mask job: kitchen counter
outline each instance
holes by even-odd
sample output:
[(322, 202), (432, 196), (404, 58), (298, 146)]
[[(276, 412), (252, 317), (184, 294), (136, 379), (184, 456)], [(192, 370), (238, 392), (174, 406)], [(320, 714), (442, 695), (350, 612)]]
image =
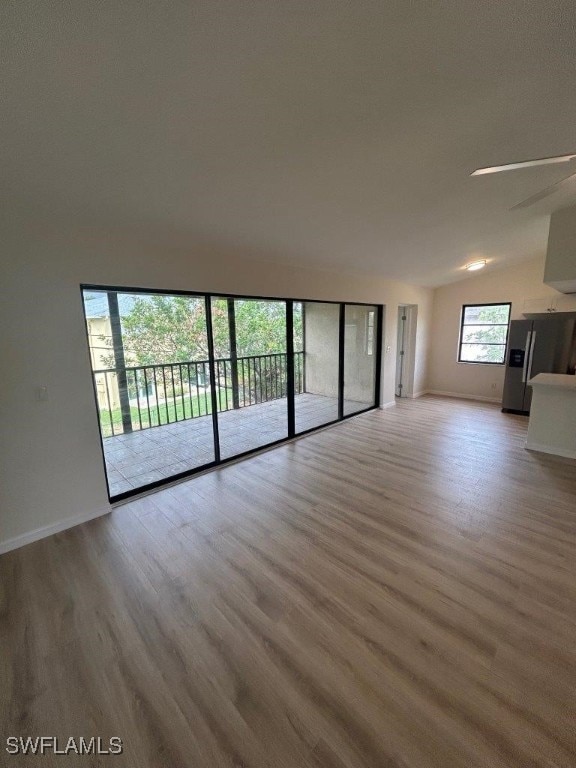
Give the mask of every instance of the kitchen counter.
[(545, 373), (540, 373), (528, 382), (530, 386), (535, 387), (549, 386), (576, 390), (576, 375)]
[(533, 394), (526, 445), (528, 449), (576, 459), (576, 376), (562, 374), (540, 373), (527, 383), (533, 388)]

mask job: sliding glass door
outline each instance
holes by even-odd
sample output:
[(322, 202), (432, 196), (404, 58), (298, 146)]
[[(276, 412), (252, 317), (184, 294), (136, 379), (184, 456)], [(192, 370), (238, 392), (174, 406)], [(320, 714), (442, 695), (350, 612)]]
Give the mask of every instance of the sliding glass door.
[(84, 305), (95, 392), (110, 496), (116, 497), (209, 464), (215, 461), (209, 355), (205, 302), (203, 297), (132, 293), (121, 291), (94, 291), (85, 289)]
[(378, 357), (376, 348), (378, 324), (377, 322), (378, 308), (374, 306), (351, 304), (345, 304), (344, 361), (344, 377), (343, 412), (344, 416), (354, 414), (376, 405), (376, 362)]
[(377, 405), (381, 338), (381, 307), (324, 302), (163, 292), (83, 286), (83, 300), (94, 387), (110, 498), (117, 500), (333, 422)]
[(228, 459), (286, 438), (288, 434), (286, 398), (287, 394), (286, 301), (252, 299), (212, 298), (212, 308), (216, 377), (220, 395), (218, 414), (220, 459)]
[(300, 433), (336, 421), (339, 417), (339, 366), (340, 304), (316, 302), (294, 302), (294, 330), (295, 432)]

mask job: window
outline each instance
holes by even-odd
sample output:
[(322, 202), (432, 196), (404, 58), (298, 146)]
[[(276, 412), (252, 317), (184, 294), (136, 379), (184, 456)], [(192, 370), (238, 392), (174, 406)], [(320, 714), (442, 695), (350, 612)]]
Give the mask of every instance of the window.
[(511, 307), (510, 303), (494, 304), (463, 305), (459, 346), (458, 362), (489, 364), (504, 364)]

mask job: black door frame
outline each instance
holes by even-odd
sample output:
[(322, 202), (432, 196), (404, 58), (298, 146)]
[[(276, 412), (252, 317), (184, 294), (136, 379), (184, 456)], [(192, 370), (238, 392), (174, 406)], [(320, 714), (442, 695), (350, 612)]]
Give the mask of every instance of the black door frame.
[[(260, 296), (219, 292), (202, 292), (91, 284), (81, 283), (80, 292), (84, 315), (88, 352), (90, 347), (84, 292), (179, 296), (187, 296), (205, 299), (205, 319), (208, 342), (212, 416), (215, 460), (115, 496), (111, 496), (107, 473), (96, 386), (93, 374), (92, 380), (98, 424), (102, 457), (104, 465), (108, 496), (111, 503), (116, 503), (237, 460), (327, 427), (378, 408), (380, 403), (383, 327), (384, 305), (365, 302), (344, 302), (316, 299), (299, 299), (274, 296)], [(287, 404), (287, 433), (286, 437), (223, 459), (220, 452), (218, 405), (212, 325), (212, 299), (276, 301), (284, 302), (286, 309)], [(338, 386), (338, 418), (307, 430), (295, 432), (294, 342), (293, 334), (294, 322), (294, 307), (296, 303), (304, 305), (310, 303), (339, 305)], [(374, 385), (375, 394), (373, 404), (351, 414), (344, 414), (344, 359), (345, 337), (345, 306), (373, 307), (376, 311), (375, 358)]]

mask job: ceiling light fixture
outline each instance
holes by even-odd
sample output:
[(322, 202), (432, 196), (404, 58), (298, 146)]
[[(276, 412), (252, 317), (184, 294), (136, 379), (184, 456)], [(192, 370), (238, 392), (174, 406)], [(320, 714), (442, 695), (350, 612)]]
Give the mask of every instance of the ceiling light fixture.
[(465, 269), (469, 271), (475, 271), (484, 268), (486, 265), (486, 260), (477, 260), (466, 265)]

